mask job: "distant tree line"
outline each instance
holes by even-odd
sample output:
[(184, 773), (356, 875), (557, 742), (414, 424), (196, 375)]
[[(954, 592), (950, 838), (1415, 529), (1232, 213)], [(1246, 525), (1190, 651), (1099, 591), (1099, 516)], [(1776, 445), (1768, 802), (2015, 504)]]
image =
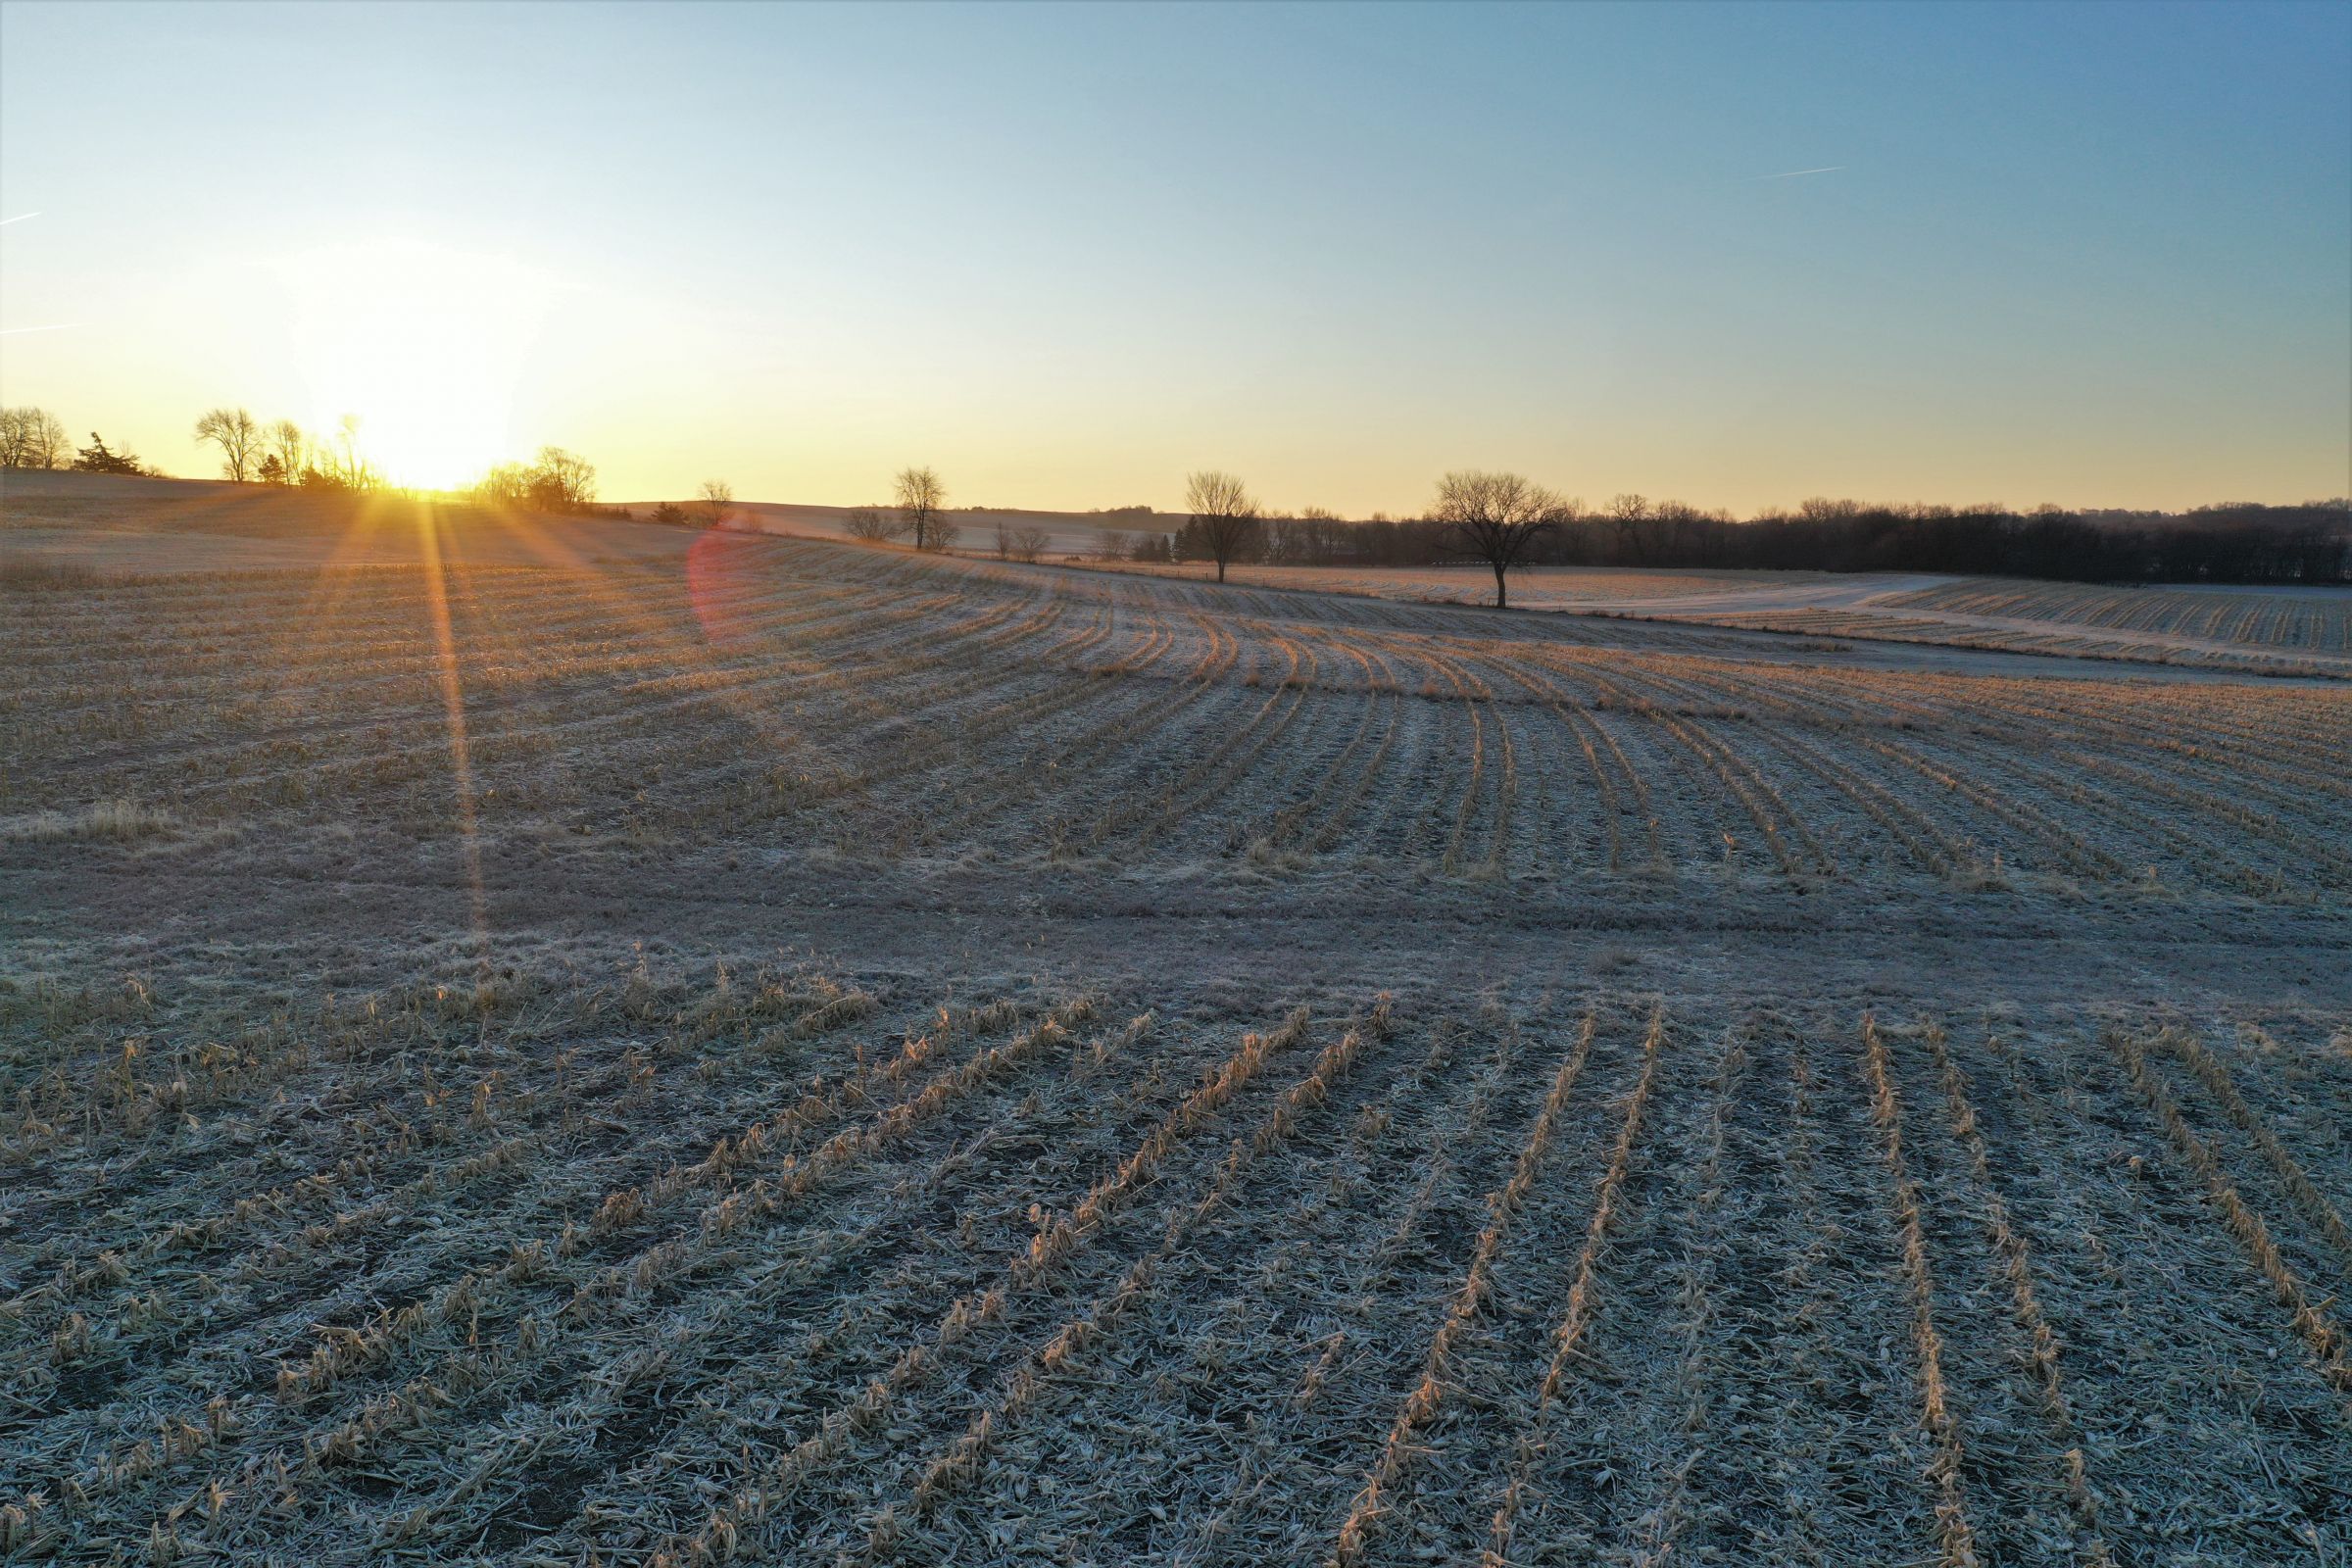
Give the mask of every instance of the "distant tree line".
[(77, 448), (71, 443), (62, 421), (53, 414), (38, 407), (0, 408), (0, 468), (55, 470), (55, 469), (152, 477), (156, 471), (126, 449), (111, 448), (98, 432), (91, 432), (89, 446)]
[[(1822, 499), (1745, 519), (1674, 502), (1621, 494), (1596, 511), (1546, 497), (1544, 525), (1516, 544), (1512, 564), (1939, 572), (2096, 581), (2333, 584), (2352, 581), (2352, 501), (2340, 498), (2280, 506), (2233, 502), (2179, 513), (1886, 504)], [(1235, 531), (1216, 514), (1200, 509), (1178, 530), (1133, 535), (1127, 552), (1133, 560), (1407, 567), (1494, 563), (1447, 514), (1442, 485), (1441, 504), (1423, 518), (1348, 521), (1313, 507), (1289, 516), (1259, 515)]]
[[(1885, 504), (1819, 498), (1744, 519), (1678, 502), (1623, 493), (1595, 511), (1510, 474), (1448, 473), (1425, 517), (1351, 521), (1316, 507), (1271, 515), (1233, 475), (1206, 469), (1187, 478), (1187, 519), (1177, 530), (1134, 532), (1125, 550), (1131, 560), (1211, 562), (1221, 581), (1232, 564), (1426, 567), (1480, 563), (1495, 571), (1499, 603), (1511, 568), (1540, 565), (1911, 571), (2098, 581), (2326, 584), (2352, 582), (2352, 500), (2337, 498), (2278, 506), (2241, 501), (2179, 512)], [(219, 449), (226, 478), (349, 492), (380, 489), (385, 479), (361, 450), (359, 417), (345, 415), (332, 436), (316, 436), (289, 418), (263, 423), (245, 409), (218, 407), (197, 418), (194, 437)], [(74, 448), (56, 415), (36, 407), (0, 408), (0, 466), (152, 476), (157, 470), (92, 432), (89, 446)], [(579, 456), (550, 445), (531, 463), (496, 466), (471, 490), (483, 503), (570, 514), (628, 514), (596, 505), (596, 468)], [(907, 467), (894, 477), (894, 503), (852, 510), (845, 522), (852, 537), (875, 541), (906, 537), (924, 552), (950, 549), (956, 533), (943, 482), (931, 467)], [(712, 479), (692, 510), (667, 503), (655, 509), (654, 521), (716, 526), (733, 516), (732, 487)], [(999, 554), (1025, 560), (1045, 548), (1035, 529), (999, 529)], [(1149, 507), (1099, 509), (1098, 517), (1150, 520)]]
[(214, 446), (220, 453), (222, 476), (234, 482), (253, 482), (317, 490), (356, 492), (379, 490), (386, 484), (382, 472), (364, 455), (360, 434), (362, 422), (357, 415), (344, 415), (331, 435), (316, 435), (289, 417), (264, 422), (243, 408), (219, 407), (201, 414), (192, 430), (197, 442)]

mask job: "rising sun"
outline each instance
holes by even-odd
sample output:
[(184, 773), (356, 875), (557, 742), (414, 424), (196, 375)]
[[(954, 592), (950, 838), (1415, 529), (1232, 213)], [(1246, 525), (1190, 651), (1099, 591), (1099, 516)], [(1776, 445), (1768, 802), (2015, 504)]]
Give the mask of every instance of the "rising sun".
[(361, 455), (393, 484), (432, 490), (468, 485), (494, 464), (510, 459), (514, 404), (548, 295), (547, 281), (514, 263), (408, 238), (306, 251), (281, 270), (293, 300), (297, 351), (309, 385), (313, 427), (333, 433), (345, 416), (358, 416), (357, 444)]

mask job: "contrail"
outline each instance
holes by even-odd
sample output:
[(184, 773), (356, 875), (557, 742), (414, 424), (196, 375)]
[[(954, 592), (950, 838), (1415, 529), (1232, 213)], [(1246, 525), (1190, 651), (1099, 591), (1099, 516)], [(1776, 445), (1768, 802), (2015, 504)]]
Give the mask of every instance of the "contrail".
[(1810, 169), (1774, 173), (1756, 177), (1760, 180), (1775, 180), (1841, 171), (1847, 166), (1827, 166), (1822, 168)]
[(59, 323), (50, 325), (5, 329), (0, 329), (0, 335), (10, 335), (69, 329), (75, 323)]
[(12, 223), (24, 220), (31, 218), (41, 216), (40, 212), (36, 211), (0, 220), (0, 227)]

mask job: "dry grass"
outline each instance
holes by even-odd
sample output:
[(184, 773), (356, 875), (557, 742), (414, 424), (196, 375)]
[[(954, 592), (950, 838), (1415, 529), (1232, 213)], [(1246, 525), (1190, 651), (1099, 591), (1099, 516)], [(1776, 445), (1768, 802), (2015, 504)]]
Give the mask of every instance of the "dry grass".
[(109, 799), (73, 810), (47, 809), (16, 817), (0, 818), (0, 842), (46, 843), (76, 841), (119, 843), (169, 834), (180, 825), (173, 813), (127, 799)]

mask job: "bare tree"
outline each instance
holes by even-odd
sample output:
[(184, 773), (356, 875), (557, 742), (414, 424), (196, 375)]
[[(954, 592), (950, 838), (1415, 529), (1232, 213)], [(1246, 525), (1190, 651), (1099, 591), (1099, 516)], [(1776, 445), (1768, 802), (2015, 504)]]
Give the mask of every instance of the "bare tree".
[(1348, 526), (1330, 509), (1307, 505), (1290, 516), (1262, 518), (1262, 559), (1275, 564), (1291, 564), (1329, 561), (1341, 554)]
[(1629, 556), (1636, 564), (1645, 564), (1648, 556), (1648, 521), (1650, 514), (1649, 503), (1642, 495), (1629, 493), (1616, 495), (1608, 504), (1607, 510), (1618, 543), (1621, 557)]
[(58, 469), (68, 465), (73, 448), (62, 422), (54, 414), (36, 409), (29, 411), (33, 416), (27, 427), (26, 466)]
[(1507, 608), (1506, 573), (1520, 563), (1535, 540), (1555, 528), (1572, 510), (1558, 495), (1516, 474), (1457, 470), (1441, 479), (1432, 518), (1448, 526), (1469, 553), (1490, 565), (1497, 582), (1497, 609)]
[(0, 467), (55, 469), (64, 466), (72, 450), (61, 421), (52, 414), (35, 406), (0, 410)]
[(476, 502), (495, 507), (515, 508), (522, 506), (529, 497), (531, 486), (531, 471), (524, 464), (507, 463), (493, 466), (473, 486), (471, 493)]
[(1245, 554), (1258, 533), (1259, 507), (1238, 477), (1212, 469), (1189, 474), (1185, 501), (1202, 543), (1216, 565), (1218, 582), (1225, 582), (1228, 564)]
[(277, 458), (283, 472), (282, 482), (291, 484), (300, 482), (304, 473), (311, 466), (313, 445), (309, 436), (295, 420), (281, 417), (268, 426), (265, 435), (271, 455)]
[(708, 526), (721, 526), (733, 516), (734, 493), (730, 484), (722, 479), (706, 479), (700, 486), (701, 514)]
[(597, 489), (595, 468), (583, 459), (552, 445), (542, 447), (527, 474), (527, 500), (540, 511), (570, 514), (588, 513), (593, 507)]
[(1011, 560), (1013, 553), (1013, 538), (1010, 524), (1003, 520), (997, 520), (994, 530), (995, 553), (1000, 560)]
[(945, 513), (946, 492), (942, 481), (933, 468), (925, 466), (904, 468), (895, 478), (895, 503), (903, 521), (903, 530), (911, 534), (916, 549), (924, 551), (944, 551), (953, 540), (954, 525)]
[(340, 416), (334, 441), (326, 453), (330, 466), (332, 482), (350, 490), (373, 490), (380, 484), (381, 476), (364, 455), (360, 446), (361, 416), (347, 412)]
[(903, 526), (899, 518), (876, 505), (852, 509), (845, 517), (845, 529), (852, 538), (870, 543), (886, 542), (900, 534)]
[(1653, 532), (1657, 535), (1663, 558), (1668, 564), (1690, 564), (1685, 558), (1699, 537), (1705, 518), (1700, 510), (1690, 504), (1674, 500), (1662, 500), (1653, 509)]
[(259, 459), (265, 445), (265, 434), (258, 420), (245, 409), (217, 408), (203, 414), (195, 423), (194, 436), (199, 442), (210, 441), (219, 446), (222, 454), (224, 473), (231, 481), (244, 482)]
[(1050, 542), (1050, 534), (1044, 527), (1032, 525), (1013, 529), (1010, 540), (1010, 553), (1013, 558), (1024, 563), (1035, 564), (1042, 558)]

